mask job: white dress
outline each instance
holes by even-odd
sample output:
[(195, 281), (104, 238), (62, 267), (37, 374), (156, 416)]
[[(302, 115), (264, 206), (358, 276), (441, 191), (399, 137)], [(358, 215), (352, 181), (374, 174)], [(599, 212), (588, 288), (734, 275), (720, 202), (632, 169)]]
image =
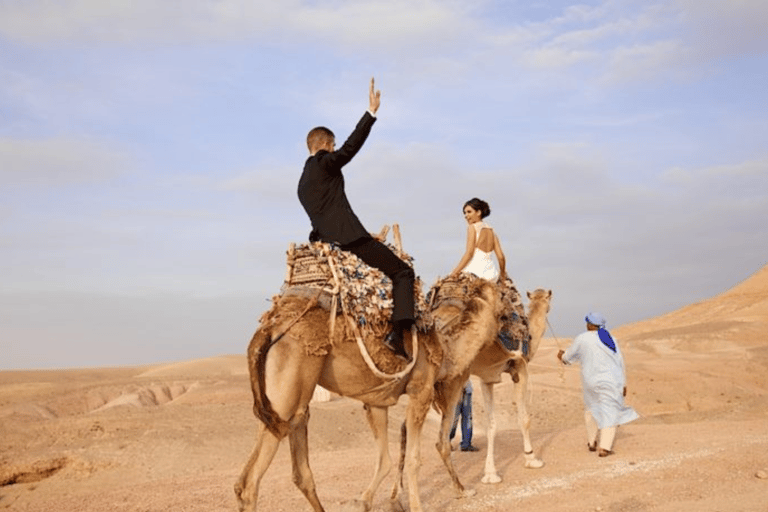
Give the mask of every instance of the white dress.
[(592, 415), (601, 429), (630, 422), (639, 417), (635, 410), (624, 404), (623, 389), (625, 385), (625, 370), (622, 354), (617, 341), (615, 342), (616, 352), (612, 351), (601, 342), (597, 331), (586, 331), (575, 338), (562, 357), (563, 363), (570, 364), (576, 362), (580, 363), (583, 396), (585, 407)]
[[(493, 261), (492, 252), (484, 252), (476, 246), (473, 255), (470, 261), (461, 271), (469, 273), (490, 281), (497, 279), (499, 275), (499, 271)], [(480, 221), (471, 225), (475, 228), (475, 241), (478, 241), (481, 231), (486, 228), (492, 230), (491, 226), (484, 222)]]

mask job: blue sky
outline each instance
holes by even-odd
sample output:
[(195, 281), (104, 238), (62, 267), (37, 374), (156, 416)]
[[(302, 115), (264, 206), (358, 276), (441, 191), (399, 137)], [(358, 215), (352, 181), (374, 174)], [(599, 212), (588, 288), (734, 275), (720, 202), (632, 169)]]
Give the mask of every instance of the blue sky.
[(371, 232), (396, 222), (426, 288), (457, 265), (467, 232), (460, 208), (473, 196), (486, 199), (518, 289), (551, 288), (554, 294), (550, 319), (558, 337), (578, 334), (586, 311), (599, 310), (616, 326), (656, 316), (725, 291), (767, 264), (768, 228), (768, 4), (762, 0), (709, 0), (546, 2), (454, 0), (213, 1), (4, 0), (0, 8), (0, 369), (137, 365), (244, 352), (259, 317), (282, 284), (287, 244), (304, 241), (311, 227), (296, 197), (296, 185), (306, 156), (305, 133), (316, 124), (330, 126), (343, 141), (366, 108), (370, 76), (383, 93), (379, 119), (364, 149), (346, 169), (348, 195), (359, 217)]

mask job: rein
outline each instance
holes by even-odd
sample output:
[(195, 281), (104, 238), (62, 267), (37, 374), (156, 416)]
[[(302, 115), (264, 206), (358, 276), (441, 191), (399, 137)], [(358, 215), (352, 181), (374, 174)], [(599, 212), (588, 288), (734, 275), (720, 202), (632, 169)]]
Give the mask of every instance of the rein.
[[(559, 375), (561, 383), (565, 383), (565, 365), (562, 360), (558, 357), (559, 365)], [(559, 352), (562, 348), (559, 339), (555, 333), (548, 318), (546, 318), (547, 325), (555, 340)]]

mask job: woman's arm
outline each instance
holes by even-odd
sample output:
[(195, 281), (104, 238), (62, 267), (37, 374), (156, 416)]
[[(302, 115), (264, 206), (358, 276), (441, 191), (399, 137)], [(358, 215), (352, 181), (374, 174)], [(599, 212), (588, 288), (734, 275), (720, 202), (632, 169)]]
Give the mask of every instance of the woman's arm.
[(471, 224), (468, 227), (467, 233), (466, 250), (460, 261), (456, 267), (451, 273), (450, 276), (455, 276), (459, 274), (469, 262), (474, 252), (475, 246), (475, 237), (474, 228)]
[(494, 251), (496, 255), (498, 261), (500, 273), (499, 276), (499, 281), (505, 280), (507, 276), (506, 273), (506, 263), (504, 254), (498, 237), (494, 231)]

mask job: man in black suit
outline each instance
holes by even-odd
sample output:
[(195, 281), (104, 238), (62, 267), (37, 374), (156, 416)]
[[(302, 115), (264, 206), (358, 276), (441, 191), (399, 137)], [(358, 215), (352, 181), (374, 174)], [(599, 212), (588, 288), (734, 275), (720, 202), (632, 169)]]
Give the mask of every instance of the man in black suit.
[(407, 358), (402, 339), (414, 323), (414, 287), (415, 275), (412, 268), (399, 258), (385, 245), (371, 236), (354, 213), (346, 195), (342, 168), (359, 152), (376, 120), (376, 113), (380, 105), (380, 91), (375, 91), (373, 77), (370, 84), (369, 108), (341, 148), (335, 150), (335, 137), (332, 131), (324, 127), (318, 127), (311, 130), (306, 138), (310, 156), (306, 162), (298, 187), (298, 196), (311, 221), (313, 229), (310, 234), (310, 241), (319, 241), (337, 244), (341, 249), (355, 254), (369, 265), (378, 268), (391, 279), (393, 286), (393, 311), (391, 319), (393, 328), (384, 341), (385, 345), (397, 355)]

